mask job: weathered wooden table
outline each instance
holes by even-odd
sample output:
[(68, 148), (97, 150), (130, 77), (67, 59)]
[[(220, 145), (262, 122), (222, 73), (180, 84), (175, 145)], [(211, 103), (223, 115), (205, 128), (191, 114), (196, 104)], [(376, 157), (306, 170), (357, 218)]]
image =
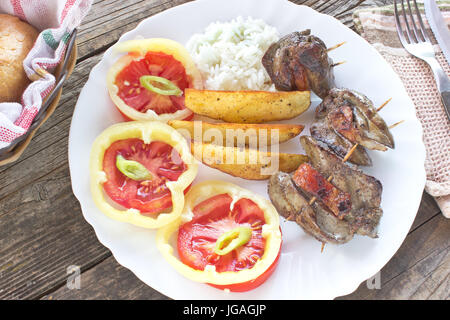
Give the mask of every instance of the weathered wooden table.
[[(99, 243), (92, 228), (83, 218), (79, 204), (72, 192), (69, 173), (67, 151), (69, 128), (73, 111), (80, 91), (87, 79), (91, 69), (101, 58), (103, 52), (114, 43), (125, 32), (132, 29), (143, 19), (169, 8), (184, 3), (188, 0), (95, 0), (90, 12), (78, 30), (78, 60), (73, 74), (65, 84), (60, 104), (53, 115), (39, 130), (28, 148), (17, 162), (0, 168), (0, 299), (168, 299), (143, 283), (128, 270), (117, 263), (109, 250)], [(449, 271), (450, 267), (449, 246), (450, 222), (443, 217), (432, 198), (424, 193), (419, 211), (407, 238), (397, 253), (380, 272), (381, 289), (369, 290), (365, 281), (357, 291), (342, 299), (448, 299), (450, 291)], [(349, 0), (336, 1), (294, 0), (295, 3), (308, 5), (319, 11), (335, 16), (348, 26), (352, 27), (351, 13), (360, 6), (381, 5), (392, 2), (388, 0), (363, 1)], [(79, 266), (81, 270), (81, 290), (71, 289), (66, 285), (71, 266)]]

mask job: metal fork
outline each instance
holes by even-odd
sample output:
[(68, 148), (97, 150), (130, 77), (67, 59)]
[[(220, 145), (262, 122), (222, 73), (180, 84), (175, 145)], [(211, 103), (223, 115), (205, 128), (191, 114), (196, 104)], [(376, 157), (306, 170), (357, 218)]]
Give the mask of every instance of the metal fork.
[[(439, 90), (441, 94), (442, 101), (449, 120), (450, 120), (450, 80), (436, 59), (433, 47), (425, 29), (416, 0), (413, 0), (416, 16), (417, 24), (414, 18), (413, 12), (410, 0), (402, 0), (400, 1), (394, 0), (394, 12), (396, 21), (396, 25), (399, 38), (404, 48), (411, 54), (425, 61), (430, 67), (433, 73)], [(399, 13), (397, 2), (401, 2), (402, 13)], [(407, 30), (403, 30), (400, 17), (403, 17), (404, 24)], [(407, 3), (407, 10), (406, 10), (404, 1)]]

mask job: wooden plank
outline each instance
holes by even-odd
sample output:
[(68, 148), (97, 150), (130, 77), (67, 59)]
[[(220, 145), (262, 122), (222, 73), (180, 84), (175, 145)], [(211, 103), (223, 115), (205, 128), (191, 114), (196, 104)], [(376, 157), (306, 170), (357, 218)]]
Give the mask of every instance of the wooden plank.
[(84, 220), (80, 211), (79, 204), (71, 192), (70, 178), (67, 165), (64, 165), (45, 177), (29, 184), (25, 187), (10, 195), (3, 203), (13, 203), (17, 206), (2, 214), (0, 221), (0, 299), (24, 299), (38, 297), (59, 285), (67, 277), (67, 267), (71, 265), (78, 265), (83, 268), (87, 268), (110, 256), (110, 252), (99, 243), (92, 228)]
[(113, 257), (109, 257), (91, 269), (81, 274), (80, 281), (80, 289), (71, 289), (65, 284), (57, 290), (42, 297), (42, 299), (49, 300), (83, 300), (87, 299), (92, 300), (96, 299), (107, 300), (119, 300), (117, 299), (138, 300), (146, 299), (151, 300), (158, 300), (167, 299), (169, 298), (148, 286), (141, 281), (129, 270), (118, 264)]
[[(144, 19), (174, 6), (182, 4), (192, 0), (130, 0), (126, 1), (114, 0), (108, 1), (98, 1), (94, 2), (92, 9), (79, 28), (78, 41), (79, 59), (83, 60), (87, 57), (100, 53), (116, 42), (122, 34), (136, 27), (138, 23)], [(341, 15), (347, 12), (352, 12), (354, 8), (364, 1), (359, 0), (331, 1), (313, 1), (291, 0), (295, 3), (308, 5), (321, 12), (331, 15)], [(346, 25), (352, 27), (352, 22), (346, 20)]]
[(122, 34), (135, 28), (139, 22), (148, 17), (172, 7), (191, 1), (192, 0), (129, 0), (125, 1), (119, 0), (108, 0), (110, 1), (95, 2), (83, 23), (79, 28), (79, 32), (77, 38), (79, 42), (78, 49), (79, 55), (79, 59), (83, 60), (87, 57), (100, 53), (117, 41)]
[(293, 0), (292, 2), (299, 4), (305, 5), (309, 6), (318, 11), (335, 17), (339, 19), (343, 23), (350, 28), (353, 28), (353, 22), (351, 18), (354, 10), (366, 6), (381, 5), (387, 1), (367, 0), (357, 0), (337, 1), (315, 0)]
[(84, 84), (93, 65), (100, 60), (100, 56), (95, 56), (78, 64), (74, 72), (65, 85), (59, 107), (34, 138), (32, 143), (18, 161), (2, 169), (0, 183), (0, 289), (0, 298), (33, 298), (38, 297), (57, 286), (66, 278), (66, 268), (73, 264), (86, 268), (110, 256), (110, 252), (99, 243), (92, 229), (83, 219), (79, 205), (71, 190), (67, 154), (67, 142), (72, 113), (80, 90)]
[(450, 222), (440, 214), (438, 214), (428, 222), (419, 227), (408, 236), (397, 253), (381, 271), (380, 276), (381, 284), (380, 289), (368, 289), (365, 282), (361, 284), (357, 291), (339, 299), (444, 299), (448, 299), (450, 282), (449, 276), (450, 270), (450, 258), (449, 254), (450, 240), (448, 236), (450, 232)]
[(433, 197), (428, 194), (424, 191), (423, 194), (421, 202), (415, 219), (412, 225), (410, 232), (414, 231), (417, 228), (423, 224), (427, 222), (438, 214), (440, 214), (440, 209), (437, 204)]

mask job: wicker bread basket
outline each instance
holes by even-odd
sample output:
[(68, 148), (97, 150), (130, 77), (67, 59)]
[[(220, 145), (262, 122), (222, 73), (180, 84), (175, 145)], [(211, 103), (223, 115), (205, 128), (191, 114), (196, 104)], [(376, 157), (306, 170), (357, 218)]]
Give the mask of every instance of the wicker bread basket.
[(55, 86), (48, 96), (44, 100), (41, 109), (33, 120), (33, 122), (27, 132), (13, 141), (10, 146), (0, 149), (0, 166), (16, 161), (20, 156), (29, 144), (39, 127), (49, 118), (56, 108), (59, 102), (62, 92), (62, 87), (64, 82), (70, 75), (74, 69), (77, 57), (76, 35), (77, 31), (76, 28), (71, 34), (65, 56), (61, 63), (59, 64), (54, 73), (56, 80)]

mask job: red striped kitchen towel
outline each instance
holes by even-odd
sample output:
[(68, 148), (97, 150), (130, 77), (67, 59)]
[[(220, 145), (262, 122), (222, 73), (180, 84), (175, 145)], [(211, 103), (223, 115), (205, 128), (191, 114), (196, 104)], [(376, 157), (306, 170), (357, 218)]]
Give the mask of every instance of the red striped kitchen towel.
[(67, 43), (71, 33), (81, 22), (89, 10), (93, 0), (1, 0), (0, 5), (0, 13), (5, 13), (13, 15), (31, 24), (40, 31), (39, 35), (33, 47), (24, 61), (23, 65), (26, 73), (32, 82), (23, 93), (21, 103), (0, 103), (0, 148), (8, 147), (13, 140), (27, 132), (34, 118), (40, 109), (44, 98), (50, 93), (55, 84), (55, 78), (51, 73), (63, 58), (67, 47)]

